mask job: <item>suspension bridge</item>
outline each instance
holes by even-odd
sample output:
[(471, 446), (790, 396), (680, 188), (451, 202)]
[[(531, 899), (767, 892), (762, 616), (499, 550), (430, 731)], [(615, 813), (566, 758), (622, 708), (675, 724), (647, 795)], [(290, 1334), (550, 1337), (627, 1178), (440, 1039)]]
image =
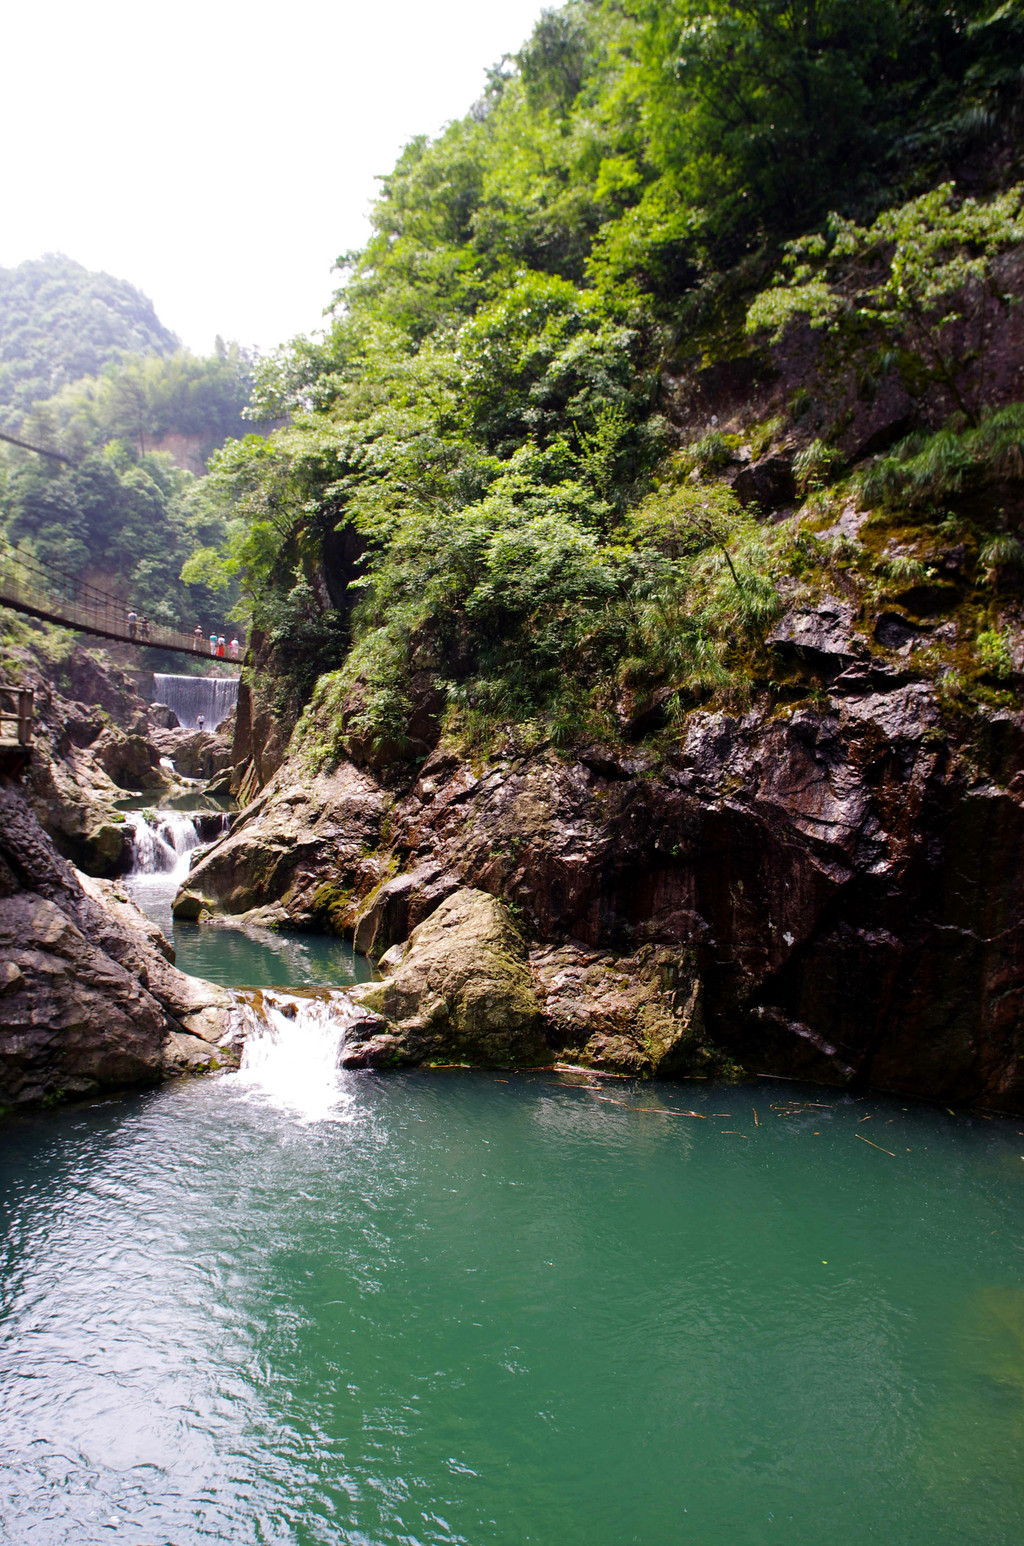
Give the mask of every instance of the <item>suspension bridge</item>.
[(131, 603), (86, 583), (79, 577), (42, 562), (22, 549), (0, 543), (0, 604), (19, 612), (75, 630), (142, 647), (166, 651), (210, 654), (208, 640), (195, 638), (193, 634), (164, 627), (142, 620), (130, 621)]

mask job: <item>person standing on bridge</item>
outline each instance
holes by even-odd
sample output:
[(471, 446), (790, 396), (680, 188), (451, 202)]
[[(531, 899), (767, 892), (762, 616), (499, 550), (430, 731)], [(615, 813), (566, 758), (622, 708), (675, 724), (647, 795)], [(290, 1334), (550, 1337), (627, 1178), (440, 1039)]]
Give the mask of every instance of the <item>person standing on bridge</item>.
[(198, 651), (203, 643), (204, 635), (202, 625), (197, 623), (193, 636), (193, 651)]
[(224, 636), (218, 636), (217, 649), (216, 653), (218, 658), (225, 658), (225, 649), (226, 641)]
[(216, 633), (212, 633), (209, 640), (210, 646), (210, 652), (211, 656), (216, 656), (217, 646), (217, 637)]
[(237, 661), (239, 657), (239, 644), (237, 638), (232, 638), (228, 647), (232, 660)]
[(127, 617), (127, 622), (129, 638), (132, 640), (136, 639), (138, 628), (138, 618), (137, 613), (133, 610), (129, 610)]
[(150, 636), (150, 624), (147, 616), (143, 616), (141, 623), (141, 638), (143, 642), (149, 642)]

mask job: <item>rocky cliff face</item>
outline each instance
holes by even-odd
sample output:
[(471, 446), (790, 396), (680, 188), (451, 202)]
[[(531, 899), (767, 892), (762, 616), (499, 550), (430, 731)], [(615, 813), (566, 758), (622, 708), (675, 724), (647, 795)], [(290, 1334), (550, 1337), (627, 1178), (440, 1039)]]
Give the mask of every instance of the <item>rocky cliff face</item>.
[[(361, 949), (396, 969), (388, 955), (461, 889), (485, 893), (506, 903), (523, 937), (548, 1054), (641, 1073), (702, 1074), (737, 1068), (1024, 1110), (1024, 911), (1020, 867), (1024, 844), (1024, 715), (1004, 709), (950, 721), (931, 683), (915, 679), (909, 662), (871, 652), (838, 616), (784, 619), (775, 647), (813, 659), (822, 672), (816, 701), (737, 714), (693, 712), (672, 743), (629, 751), (596, 745), (571, 754), (544, 749), (474, 765), (442, 745), (423, 764), (411, 789), (392, 793), (373, 770), (348, 763), (315, 781), (287, 762), (233, 832), (198, 865), (176, 906), (184, 915), (263, 908), (285, 926), (350, 932)], [(403, 995), (401, 1013), (380, 993), (371, 1005), (389, 1020), (390, 1052), (420, 1058), (444, 1055), (444, 1038), (431, 1042)]]
[(171, 1074), (216, 1067), (231, 1059), (216, 1043), (227, 1028), (229, 994), (175, 970), (164, 938), (112, 884), (82, 876), (58, 854), (36, 819), (24, 790), (7, 780), (0, 780), (0, 1105), (24, 1104), (93, 1094), (105, 1088), (152, 1083)]
[(210, 779), (231, 765), (230, 740), (216, 733), (168, 726), (166, 710), (151, 710), (128, 675), (110, 661), (78, 645), (59, 658), (50, 658), (42, 647), (20, 646), (3, 649), (5, 675), (34, 691), (33, 751), (21, 778), (33, 812), (61, 854), (90, 874), (109, 877), (124, 873), (131, 859), (128, 831), (119, 804), (127, 794), (145, 793), (155, 801), (162, 795), (181, 791), (178, 776)]

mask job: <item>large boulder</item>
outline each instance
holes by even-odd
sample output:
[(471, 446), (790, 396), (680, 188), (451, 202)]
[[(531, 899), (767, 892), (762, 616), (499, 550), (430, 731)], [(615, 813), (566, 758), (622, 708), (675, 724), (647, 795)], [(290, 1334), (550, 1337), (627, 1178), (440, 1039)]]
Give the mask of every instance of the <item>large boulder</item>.
[(159, 768), (160, 752), (144, 734), (126, 734), (111, 726), (106, 728), (95, 744), (94, 756), (111, 779), (120, 789), (136, 791), (162, 787), (166, 781)]
[(705, 1034), (701, 985), (689, 953), (647, 945), (631, 956), (619, 956), (572, 942), (538, 948), (530, 954), (531, 974), (545, 1020), (547, 1041), (561, 1059), (632, 1075), (674, 1077), (721, 1074), (730, 1068), (729, 1060), (710, 1044)]
[(543, 1037), (540, 1008), (530, 975), (525, 944), (506, 904), (484, 892), (464, 887), (445, 900), (410, 936), (405, 944), (393, 947), (380, 961), (385, 980), (352, 990), (351, 997), (388, 1023), (380, 1032), (372, 1024), (349, 1033), (343, 1060), (347, 1067), (384, 1067), (406, 1063), (463, 1061), (486, 1065), (550, 1063), (552, 1055)]
[(38, 1102), (94, 1093), (105, 1087), (156, 1082), (163, 1072), (165, 1047), (173, 1030), (164, 1011), (135, 977), (97, 947), (58, 905), (35, 894), (22, 892), (0, 897), (0, 1098), (5, 1104)]
[(175, 729), (179, 727), (180, 722), (175, 711), (167, 705), (160, 702), (154, 702), (149, 705), (148, 712), (148, 720), (151, 728), (162, 729)]
[(106, 1088), (152, 1083), (171, 1074), (221, 1066), (232, 1059), (217, 1043), (227, 1029), (230, 996), (221, 989), (179, 972), (168, 958), (171, 948), (125, 897), (103, 883), (82, 876), (59, 855), (35, 818), (23, 791), (11, 782), (0, 784), (0, 1105), (28, 1104), (94, 1094)]
[(175, 772), (184, 778), (208, 780), (231, 767), (231, 743), (228, 737), (216, 731), (169, 727), (165, 729), (155, 728), (150, 737), (159, 757), (169, 759), (173, 764)]
[(195, 866), (174, 901), (175, 917), (195, 920), (204, 913), (263, 913), (261, 920), (295, 928), (319, 928), (338, 933), (352, 929), (358, 902), (384, 878), (378, 855), (386, 798), (373, 780), (348, 763), (333, 773), (312, 777), (294, 763), (237, 817), (230, 834), (210, 849)]

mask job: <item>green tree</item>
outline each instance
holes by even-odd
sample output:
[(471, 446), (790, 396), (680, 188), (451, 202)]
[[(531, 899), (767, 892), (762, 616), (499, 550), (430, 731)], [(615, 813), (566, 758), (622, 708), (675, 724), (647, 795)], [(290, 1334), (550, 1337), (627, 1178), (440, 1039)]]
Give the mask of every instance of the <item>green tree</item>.
[(1001, 278), (993, 262), (1001, 251), (1024, 242), (1024, 184), (986, 201), (958, 198), (953, 184), (946, 183), (914, 200), (883, 213), (868, 229), (833, 215), (827, 233), (792, 243), (787, 253), (783, 281), (759, 295), (748, 310), (747, 331), (770, 330), (778, 340), (791, 320), (805, 318), (812, 326), (867, 337), (885, 362), (900, 368), (908, 385), (919, 391), (936, 383), (970, 424), (977, 425), (985, 399), (987, 338), (993, 313), (1006, 312), (1015, 299), (1012, 282)]
[(175, 337), (161, 324), (147, 298), (134, 287), (107, 274), (91, 272), (60, 254), (51, 254), (10, 269), (0, 269), (0, 426), (15, 428), (33, 404), (49, 398), (62, 387), (85, 376), (96, 374), (108, 363), (126, 355), (169, 354), (178, 346)]

